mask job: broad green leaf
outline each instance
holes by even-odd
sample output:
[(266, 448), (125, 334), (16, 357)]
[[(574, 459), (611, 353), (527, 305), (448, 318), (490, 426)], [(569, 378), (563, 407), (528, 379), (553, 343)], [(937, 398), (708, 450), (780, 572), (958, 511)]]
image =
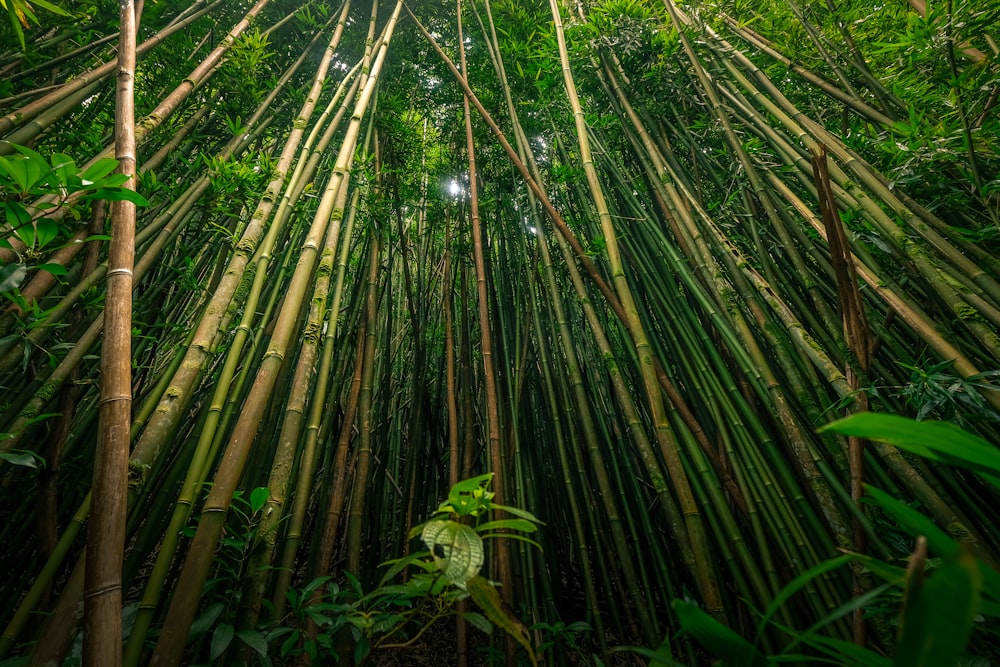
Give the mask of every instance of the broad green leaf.
[(361, 665), (364, 660), (369, 654), (371, 651), (371, 647), (370, 642), (367, 636), (363, 635), (358, 638), (354, 651), (354, 665)]
[(59, 230), (58, 225), (54, 220), (47, 218), (42, 218), (36, 221), (36, 240), (38, 248), (42, 248), (52, 241), (58, 236)]
[(487, 522), (476, 527), (477, 531), (481, 533), (491, 530), (497, 530), (504, 529), (515, 530), (525, 532), (535, 532), (537, 529), (537, 525), (526, 519), (503, 519)]
[(444, 575), (452, 584), (463, 585), (472, 577), (477, 575), (484, 562), (484, 553), (482, 539), (471, 527), (449, 520), (443, 521), (429, 521), (422, 534), (422, 539), (428, 547), (435, 562)]
[[(28, 225), (31, 221), (32, 217), (28, 210), (19, 202), (12, 201), (8, 202), (0, 202), (0, 206), (3, 206), (6, 220), (8, 224), (11, 228), (17, 228), (23, 225)], [(6, 247), (10, 247), (5, 240)]]
[(24, 192), (28, 190), (27, 181), (28, 175), (24, 160), (18, 159), (8, 159), (4, 157), (0, 157), (0, 169), (8, 175), (17, 185), (20, 191)]
[(979, 473), (1000, 489), (1000, 450), (986, 441), (948, 422), (930, 421), (919, 422), (893, 415), (870, 413), (859, 413), (825, 426), (821, 431), (829, 430), (846, 435), (856, 436), (891, 444), (899, 448), (932, 460), (966, 468)]
[(924, 572), (915, 573), (914, 580), (908, 586), (901, 618), (901, 633), (893, 663), (894, 667), (952, 667), (958, 663), (972, 630), (980, 589), (979, 569), (975, 558), (963, 550), (956, 558), (949, 558), (923, 581)]
[(19, 162), (23, 165), (25, 182), (23, 188), (26, 191), (30, 189), (51, 171), (48, 161), (37, 152), (29, 148), (15, 144), (14, 148), (26, 158)]
[(495, 504), (491, 504), (491, 509), (498, 510), (502, 510), (506, 512), (540, 525), (545, 525), (545, 523), (539, 519), (532, 513), (522, 509), (493, 503)]
[(525, 542), (537, 548), (542, 552), (542, 547), (537, 542), (519, 534), (513, 533), (488, 533), (480, 535), (483, 540), (490, 539), (502, 538)]
[(88, 201), (99, 199), (111, 201), (129, 201), (134, 203), (138, 206), (148, 206), (149, 202), (143, 196), (136, 192), (127, 188), (113, 187), (108, 188), (102, 187), (83, 197), (81, 199)]
[(116, 159), (108, 158), (101, 158), (88, 167), (80, 176), (86, 186), (98, 182), (117, 168), (119, 163)]
[(312, 594), (316, 590), (332, 579), (332, 576), (325, 575), (316, 578), (309, 582), (302, 590), (301, 596), (303, 600), (308, 599)]
[(254, 630), (240, 630), (235, 634), (246, 644), (252, 648), (261, 656), (267, 656), (268, 645), (266, 640), (261, 632)]
[(224, 604), (220, 603), (214, 603), (198, 616), (192, 624), (189, 633), (188, 642), (192, 641), (207, 631), (214, 624), (225, 608)]
[(259, 512), (267, 502), (270, 496), (270, 490), (266, 487), (256, 487), (251, 491), (249, 501), (250, 507), (253, 513)]
[(397, 574), (410, 565), (415, 565), (422, 568), (426, 571), (430, 571), (435, 566), (429, 562), (422, 560), (431, 555), (429, 551), (420, 551), (411, 554), (405, 557), (384, 562), (380, 565), (390, 567), (381, 580), (381, 585), (390, 580)]
[(27, 274), (27, 268), (25, 264), (21, 263), (12, 263), (0, 267), (0, 293), (10, 291), (19, 288)]
[(25, 467), (33, 469), (39, 469), (44, 467), (44, 459), (32, 452), (15, 450), (15, 451), (0, 452), (0, 460), (5, 461), (13, 465)]
[(34, 226), (31, 224), (22, 224), (15, 229), (16, 234), (23, 244), (29, 248), (34, 248), (36, 236)]
[(68, 188), (71, 184), (77, 170), (75, 162), (70, 156), (60, 153), (54, 153), (51, 158), (52, 172), (58, 177), (60, 185)]
[(478, 575), (471, 578), (467, 584), (467, 589), (472, 599), (480, 608), (491, 622), (512, 636), (526, 651), (533, 666), (538, 664), (525, 626), (503, 603), (497, 591), (486, 579)]
[(492, 634), (493, 626), (487, 618), (481, 614), (474, 612), (466, 612), (462, 615), (469, 623), (487, 635)]
[(55, 276), (67, 275), (68, 271), (64, 265), (52, 263), (48, 263), (34, 267), (40, 271), (45, 271)]
[(726, 667), (765, 667), (769, 664), (767, 658), (757, 649), (745, 639), (717, 621), (701, 609), (682, 600), (676, 599), (672, 605), (681, 627), (707, 649), (720, 658)]
[(213, 661), (217, 659), (224, 653), (231, 643), (235, 633), (232, 625), (228, 623), (223, 623), (216, 627), (213, 633), (210, 650), (210, 660)]

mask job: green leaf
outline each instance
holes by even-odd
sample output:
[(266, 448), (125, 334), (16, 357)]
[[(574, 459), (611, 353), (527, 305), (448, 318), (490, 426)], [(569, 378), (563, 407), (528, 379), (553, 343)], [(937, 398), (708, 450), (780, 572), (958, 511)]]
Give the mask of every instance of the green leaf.
[(205, 633), (208, 629), (212, 627), (224, 609), (224, 605), (220, 602), (211, 605), (195, 619), (191, 626), (188, 638), (188, 642), (192, 641)]
[(52, 263), (48, 263), (34, 267), (40, 271), (45, 271), (55, 276), (67, 275), (68, 271), (64, 265)]
[(110, 201), (128, 201), (132, 202), (138, 206), (148, 206), (149, 202), (140, 194), (130, 189), (117, 187), (109, 188), (102, 187), (97, 189), (92, 193), (80, 198), (87, 201), (98, 199), (104, 199)]
[(354, 661), (356, 665), (360, 665), (369, 654), (371, 651), (370, 641), (366, 635), (362, 635), (358, 640), (354, 650)]
[(70, 186), (77, 170), (75, 162), (70, 156), (60, 153), (54, 153), (51, 158), (52, 172), (59, 178), (59, 184), (66, 187)]
[(502, 510), (506, 512), (540, 525), (544, 525), (546, 524), (530, 512), (519, 508), (503, 505), (491, 503), (491, 509), (496, 510)]
[(213, 633), (210, 650), (210, 660), (213, 661), (217, 659), (224, 653), (231, 643), (235, 633), (232, 625), (228, 623), (223, 623), (216, 627)]
[(29, 224), (22, 224), (14, 230), (16, 234), (23, 244), (29, 248), (33, 248), (35, 244), (35, 229), (33, 225)]
[(452, 583), (462, 585), (472, 577), (477, 575), (484, 562), (484, 551), (481, 537), (470, 527), (448, 519), (428, 522), (422, 534), (422, 539), (428, 547), (435, 562), (446, 578)]
[(37, 152), (24, 146), (13, 144), (14, 148), (25, 157), (19, 162), (23, 166), (24, 182), (23, 190), (26, 191), (33, 187), (44, 176), (49, 173), (50, 169), (48, 161)]
[(484, 540), (489, 539), (504, 538), (524, 542), (537, 548), (542, 551), (540, 544), (531, 539), (515, 533), (490, 533), (479, 536)]
[(532, 665), (537, 665), (537, 661), (531, 645), (527, 629), (524, 625), (503, 603), (497, 591), (486, 579), (478, 575), (471, 578), (467, 583), (467, 589), (474, 602), (480, 607), (491, 622), (506, 632), (518, 642), (527, 652)]
[(261, 656), (266, 656), (268, 651), (268, 645), (266, 640), (261, 632), (254, 630), (240, 630), (235, 633), (243, 642), (255, 650)]
[(26, 192), (28, 188), (27, 182), (28, 176), (26, 165), (24, 160), (0, 157), (0, 169), (8, 175), (17, 185), (21, 192)]
[(249, 502), (253, 514), (259, 512), (267, 502), (270, 496), (270, 490), (266, 487), (258, 487), (251, 490)]
[(28, 211), (20, 202), (4, 202), (0, 203), (4, 207), (5, 215), (7, 222), (12, 228), (16, 228), (31, 222), (32, 216)]
[(85, 185), (93, 184), (99, 181), (112, 172), (117, 168), (119, 163), (116, 159), (108, 158), (101, 158), (88, 167), (80, 176)]
[[(313, 593), (315, 591), (333, 578), (327, 575), (326, 575), (315, 578), (311, 581), (302, 589), (301, 598), (303, 600), (307, 600)], [(253, 494), (251, 494), (251, 504), (253, 504)]]
[(70, 14), (61, 8), (45, 0), (31, 0), (32, 4), (43, 8), (53, 13), (63, 16), (72, 16)]
[(27, 268), (25, 264), (21, 263), (12, 263), (0, 267), (0, 293), (14, 290), (19, 288), (27, 274)]
[(885, 581), (901, 588), (905, 582), (905, 569), (900, 567), (894, 566), (875, 558), (861, 554), (854, 553), (850, 553), (851, 559), (859, 563), (868, 570), (881, 579)]
[(47, 218), (42, 218), (36, 221), (36, 237), (37, 247), (41, 248), (45, 246), (57, 237), (59, 232), (58, 224), (54, 220)]
[(487, 522), (476, 527), (477, 532), (483, 533), (490, 530), (497, 530), (504, 529), (515, 530), (525, 532), (535, 532), (537, 529), (537, 525), (526, 519), (504, 519)]
[(950, 423), (934, 421), (919, 422), (893, 415), (870, 413), (860, 413), (832, 423), (820, 429), (892, 444), (899, 448), (932, 460), (969, 469), (979, 473), (996, 487), (1000, 489), (1000, 450), (986, 441)]
[(745, 639), (717, 621), (701, 609), (682, 600), (675, 599), (672, 606), (683, 629), (691, 635), (701, 644), (722, 660), (726, 667), (766, 667), (770, 663), (763, 654)]
[(487, 618), (481, 614), (474, 612), (466, 612), (462, 615), (469, 623), (487, 635), (492, 634), (493, 626)]
[(924, 582), (924, 572), (916, 573), (908, 586), (901, 618), (901, 634), (893, 664), (896, 667), (951, 667), (958, 663), (972, 630), (980, 589), (979, 569), (975, 557), (963, 551), (955, 558), (947, 559), (943, 565), (932, 572)]
[(907, 533), (914, 537), (923, 536), (927, 538), (929, 548), (939, 556), (956, 558), (961, 547), (949, 535), (937, 527), (934, 522), (915, 510), (881, 490), (870, 486), (866, 485), (867, 494), (865, 501), (880, 507), (896, 520)]
[(14, 450), (15, 451), (0, 452), (0, 459), (14, 465), (35, 469), (39, 469), (44, 467), (45, 461), (38, 455), (33, 452), (28, 451)]
[(419, 551), (399, 559), (395, 559), (382, 563), (381, 566), (391, 566), (381, 579), (380, 586), (383, 585), (408, 566), (413, 565), (420, 567), (426, 571), (430, 571), (434, 566), (428, 561), (422, 560), (431, 555), (429, 551)]

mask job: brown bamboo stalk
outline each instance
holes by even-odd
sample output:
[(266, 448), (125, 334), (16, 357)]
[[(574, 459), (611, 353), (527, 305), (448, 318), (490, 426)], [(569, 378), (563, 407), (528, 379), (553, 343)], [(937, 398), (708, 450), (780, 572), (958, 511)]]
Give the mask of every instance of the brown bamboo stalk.
[[(95, 456), (92, 510), (88, 531), (84, 594), (84, 625), (83, 664), (88, 667), (119, 667), (122, 663), (122, 572), (127, 504), (128, 468), (132, 396), (131, 389), (131, 354), (132, 296), (136, 207), (134, 201), (113, 201), (111, 208), (111, 236), (105, 312), (105, 328), (101, 359), (101, 381), (98, 442)], [(136, 174), (136, 141), (134, 115), (134, 86), (137, 25), (133, 0), (122, 0), (120, 7), (120, 30), (115, 125), (115, 156), (119, 163), (119, 171), (128, 177), (123, 187), (134, 191)]]

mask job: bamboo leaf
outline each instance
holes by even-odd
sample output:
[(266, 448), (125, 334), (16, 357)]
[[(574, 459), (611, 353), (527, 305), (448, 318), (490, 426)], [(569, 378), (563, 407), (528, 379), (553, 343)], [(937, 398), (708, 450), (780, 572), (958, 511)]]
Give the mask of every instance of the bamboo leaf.
[(683, 629), (691, 635), (703, 646), (721, 659), (726, 667), (767, 667), (769, 661), (760, 651), (746, 640), (714, 619), (700, 608), (678, 599), (673, 601), (673, 608)]
[(936, 554), (946, 557), (955, 557), (960, 549), (959, 545), (946, 533), (940, 529), (929, 519), (910, 507), (881, 490), (866, 485), (867, 496), (866, 502), (879, 506), (894, 518), (908, 534), (914, 537), (922, 536), (926, 537), (929, 546)]
[(852, 435), (887, 443), (929, 459), (966, 468), (977, 472), (1000, 489), (1000, 450), (986, 441), (950, 423), (934, 421), (919, 422), (893, 415), (870, 413), (859, 413), (850, 417), (829, 424), (820, 431), (828, 430), (847, 435)]

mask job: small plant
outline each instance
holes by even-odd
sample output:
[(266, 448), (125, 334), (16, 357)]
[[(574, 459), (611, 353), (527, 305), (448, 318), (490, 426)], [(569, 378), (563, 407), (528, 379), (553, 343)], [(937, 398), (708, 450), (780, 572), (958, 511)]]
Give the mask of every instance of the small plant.
[[(18, 260), (0, 266), (0, 293), (17, 303), (16, 293), (32, 269), (44, 270), (56, 275), (66, 275), (66, 268), (57, 264), (33, 264), (43, 252), (57, 249), (59, 240), (68, 238), (71, 225), (62, 225), (50, 215), (55, 211), (69, 205), (70, 219), (79, 217), (79, 212), (72, 208), (76, 203), (97, 200), (128, 200), (140, 206), (148, 205), (146, 199), (134, 191), (121, 187), (128, 178), (123, 174), (113, 173), (118, 166), (118, 160), (103, 157), (81, 171), (72, 158), (56, 152), (49, 160), (25, 146), (13, 145), (18, 154), (0, 158), (0, 211), (13, 237), (24, 246), (16, 248), (7, 238), (0, 238), (0, 247), (15, 251)], [(87, 240), (108, 240), (107, 236), (90, 236)]]
[[(257, 541), (262, 512), (269, 496), (269, 488), (259, 487), (252, 490), (246, 499), (239, 490), (233, 497), (231, 518), (220, 544), (219, 552), (214, 563), (214, 575), (206, 582), (202, 595), (211, 602), (193, 623), (189, 635), (189, 641), (209, 640), (208, 653), (209, 662), (213, 663), (223, 656), (237, 638), (252, 648), (260, 656), (267, 660), (268, 647), (265, 636), (257, 630), (236, 630), (232, 622), (242, 591), (240, 583), (245, 576), (250, 554)], [(194, 537), (196, 527), (192, 525), (185, 528), (183, 532), (189, 537)]]
[[(528, 511), (493, 503), (494, 493), (488, 489), (492, 473), (457, 483), (429, 521), (411, 530), (411, 537), (420, 536), (428, 549), (382, 564), (388, 568), (378, 585), (369, 591), (349, 572), (341, 584), (326, 576), (316, 578), (300, 589), (287, 591), (287, 614), (252, 630), (236, 630), (231, 620), (239, 599), (247, 558), (256, 540), (260, 513), (269, 494), (266, 488), (253, 489), (248, 500), (237, 494), (232, 505), (236, 519), (222, 541), (214, 577), (207, 583), (203, 594), (211, 600), (193, 625), (190, 639), (206, 642), (209, 662), (218, 665), (236, 638), (253, 649), (260, 665), (288, 664), (304, 653), (314, 660), (336, 654), (343, 640), (349, 639), (354, 664), (360, 664), (376, 651), (412, 647), (434, 624), (457, 613), (456, 603), (470, 597), (483, 611), (463, 613), (468, 623), (489, 634), (496, 625), (514, 637), (527, 653), (531, 665), (537, 662), (526, 626), (503, 604), (494, 584), (478, 574), (485, 560), (485, 540), (500, 538), (516, 539), (539, 546), (525, 535), (536, 531), (540, 521)], [(558, 624), (541, 628), (548, 639), (541, 650), (559, 647), (576, 648), (576, 635), (589, 630), (586, 624)], [(408, 568), (416, 572), (398, 584), (393, 581)], [(501, 509), (514, 517), (494, 520), (491, 514)]]

